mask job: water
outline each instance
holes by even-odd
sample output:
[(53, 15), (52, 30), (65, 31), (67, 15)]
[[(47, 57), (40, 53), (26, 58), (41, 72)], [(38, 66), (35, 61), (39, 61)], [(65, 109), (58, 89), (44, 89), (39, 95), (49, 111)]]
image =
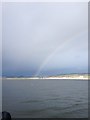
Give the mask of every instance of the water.
[(12, 117), (17, 118), (87, 118), (88, 116), (88, 81), (86, 80), (3, 80), (3, 110), (7, 111), (11, 113)]
[(1, 116), (2, 108), (2, 79), (0, 77), (0, 120), (1, 120)]

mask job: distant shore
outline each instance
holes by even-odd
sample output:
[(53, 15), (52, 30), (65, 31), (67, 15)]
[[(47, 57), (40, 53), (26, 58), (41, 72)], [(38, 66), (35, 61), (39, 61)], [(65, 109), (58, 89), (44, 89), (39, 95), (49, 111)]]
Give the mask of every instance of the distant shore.
[(67, 79), (74, 80), (90, 80), (87, 78), (83, 78), (85, 77), (81, 78), (83, 77), (60, 77), (62, 78), (58, 77), (51, 77), (43, 78), (39, 78), (35, 77), (33, 78), (29, 77), (31, 78), (27, 77), (29, 78), (25, 77), (27, 78), (23, 77), (25, 78), (1, 78), (4, 80), (37, 80), (35, 79), (43, 80), (48, 79), (46, 80), (50, 79), (54, 79), (67, 80)]
[(27, 76), (29, 77), (22, 76), (18, 77), (4, 77), (1, 79), (6, 80), (31, 80), (38, 79), (42, 80), (49, 79), (61, 79), (59, 80), (63, 79), (61, 80), (66, 79), (76, 80), (74, 79), (79, 80), (89, 80), (90, 78), (90, 74), (64, 74), (64, 75), (50, 76), (46, 76), (40, 77), (42, 76), (31, 77)]
[(2, 80), (47, 80), (51, 79), (52, 81), (52, 79), (65, 80), (90, 80), (87, 78), (56, 78), (52, 77), (54, 78), (2, 78)]

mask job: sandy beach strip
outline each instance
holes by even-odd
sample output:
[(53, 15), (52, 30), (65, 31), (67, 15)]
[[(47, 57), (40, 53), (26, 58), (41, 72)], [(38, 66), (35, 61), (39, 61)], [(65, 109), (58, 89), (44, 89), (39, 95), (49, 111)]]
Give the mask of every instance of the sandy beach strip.
[(37, 77), (28, 77), (24, 78), (26, 77), (23, 77), (19, 78), (2, 78), (2, 80), (36, 80), (36, 79), (40, 80), (44, 80), (47, 79), (45, 80), (52, 79), (57, 79), (60, 80), (58, 79), (62, 80), (66, 80), (64, 79), (68, 80), (66, 79), (71, 80), (89, 80), (89, 78), (87, 77), (45, 77), (41, 78)]

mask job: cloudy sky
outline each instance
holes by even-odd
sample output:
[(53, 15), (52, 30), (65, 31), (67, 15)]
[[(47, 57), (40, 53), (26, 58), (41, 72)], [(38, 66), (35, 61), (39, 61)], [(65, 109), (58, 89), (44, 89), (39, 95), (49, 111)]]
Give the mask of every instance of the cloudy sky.
[(10, 76), (39, 76), (54, 75), (58, 74), (75, 73), (86, 73), (88, 69), (88, 4), (86, 3), (3, 3), (3, 17), (2, 15), (3, 21), (3, 26), (2, 24), (3, 32), (2, 30), (3, 36), (3, 43), (2, 47), (3, 51), (2, 61), (3, 63), (3, 75)]

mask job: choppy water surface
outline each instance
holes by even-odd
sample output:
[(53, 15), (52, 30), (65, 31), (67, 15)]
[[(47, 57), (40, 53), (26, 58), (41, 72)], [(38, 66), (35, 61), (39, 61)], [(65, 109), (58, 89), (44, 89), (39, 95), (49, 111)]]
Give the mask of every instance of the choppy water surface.
[(67, 118), (81, 118), (88, 117), (88, 81), (86, 80), (3, 80), (3, 110), (10, 112), (12, 116), (13, 117), (18, 118), (16, 117), (27, 118)]

